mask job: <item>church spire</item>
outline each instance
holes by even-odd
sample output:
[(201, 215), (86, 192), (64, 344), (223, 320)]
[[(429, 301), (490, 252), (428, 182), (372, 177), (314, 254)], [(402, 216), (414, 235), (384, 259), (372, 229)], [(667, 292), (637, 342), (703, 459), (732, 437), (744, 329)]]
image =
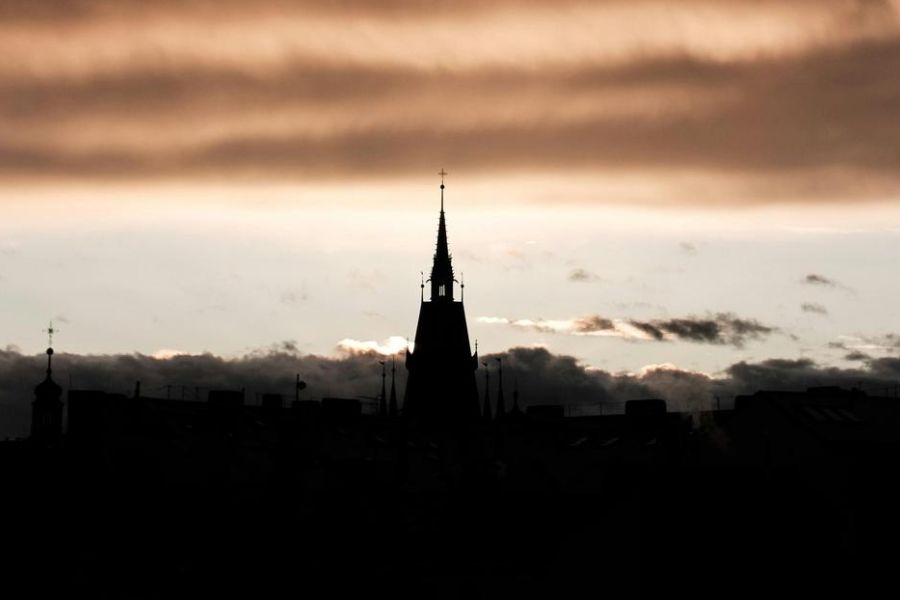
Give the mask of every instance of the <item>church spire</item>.
[(449, 426), (454, 426), (477, 419), (481, 412), (475, 374), (478, 364), (477, 354), (471, 352), (463, 302), (454, 300), (454, 275), (448, 243), (446, 219), (443, 202), (446, 172), (442, 168), (440, 188), (441, 200), (437, 241), (432, 268), (426, 282), (430, 287), (430, 299), (423, 298), (420, 304), (414, 349), (407, 351), (406, 364), (409, 374), (406, 383), (406, 393), (402, 411), (404, 417), (414, 421), (420, 419)]
[(447, 237), (444, 207), (444, 178), (447, 174), (443, 169), (437, 174), (441, 175), (441, 208), (439, 216), (439, 224), (436, 248), (430, 280), (431, 284), (431, 301), (452, 301), (454, 278), (451, 255), (450, 255)]

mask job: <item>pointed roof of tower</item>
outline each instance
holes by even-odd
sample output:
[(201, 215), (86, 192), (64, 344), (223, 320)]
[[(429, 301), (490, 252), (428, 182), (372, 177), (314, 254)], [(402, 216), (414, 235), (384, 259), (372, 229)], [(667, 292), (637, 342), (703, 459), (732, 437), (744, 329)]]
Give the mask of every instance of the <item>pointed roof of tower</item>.
[(450, 254), (449, 249), (446, 227), (446, 220), (443, 205), (443, 194), (444, 184), (441, 184), (441, 208), (439, 216), (439, 222), (436, 247), (431, 275), (432, 279), (443, 276), (453, 277), (452, 258)]

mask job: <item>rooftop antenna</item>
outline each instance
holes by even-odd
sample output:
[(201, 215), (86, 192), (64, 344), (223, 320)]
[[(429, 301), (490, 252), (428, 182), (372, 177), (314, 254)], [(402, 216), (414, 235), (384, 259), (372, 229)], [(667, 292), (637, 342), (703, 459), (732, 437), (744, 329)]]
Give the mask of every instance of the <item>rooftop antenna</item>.
[(420, 270), (420, 297), (422, 302), (424, 302), (424, 282), (425, 284), (424, 276), (424, 272)]
[(460, 274), (460, 279), (461, 279), (460, 283), (461, 293), (461, 302), (464, 301), (464, 290), (465, 286), (464, 281), (464, 274), (462, 271)]

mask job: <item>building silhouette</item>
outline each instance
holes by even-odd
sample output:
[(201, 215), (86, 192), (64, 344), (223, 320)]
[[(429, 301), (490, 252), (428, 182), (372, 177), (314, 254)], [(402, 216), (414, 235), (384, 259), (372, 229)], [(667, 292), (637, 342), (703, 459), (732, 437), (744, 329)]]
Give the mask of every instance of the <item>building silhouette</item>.
[(444, 207), (444, 183), (441, 179), (441, 206), (436, 249), (430, 276), (430, 298), (426, 301), (424, 296), (425, 280), (421, 285), (421, 303), (413, 352), (407, 351), (406, 366), (409, 373), (404, 404), (404, 414), (409, 417), (446, 424), (477, 420), (480, 416), (475, 375), (478, 363), (477, 353), (471, 354), (463, 301), (454, 299), (455, 277), (448, 245)]
[(63, 411), (63, 405), (61, 398), (63, 390), (52, 378), (52, 357), (54, 352), (52, 347), (48, 347), (46, 351), (47, 357), (47, 366), (45, 379), (34, 388), (35, 398), (32, 405), (32, 416), (31, 439), (37, 442), (46, 443), (54, 442), (62, 437)]

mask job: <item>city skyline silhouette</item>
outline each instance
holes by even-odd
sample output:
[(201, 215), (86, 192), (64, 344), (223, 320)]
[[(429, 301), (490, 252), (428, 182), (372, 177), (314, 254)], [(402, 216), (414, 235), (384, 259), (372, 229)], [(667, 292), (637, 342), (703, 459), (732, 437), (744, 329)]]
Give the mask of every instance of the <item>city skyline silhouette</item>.
[(895, 0), (776, 2), (752, 0), (502, 0), (491, 2), (428, 0), (182, 0), (178, 2), (0, 0), (0, 412), (4, 590), (9, 597), (198, 598), (212, 597), (459, 598), (873, 597), (892, 590), (900, 495), (891, 477), (900, 462), (900, 166), (896, 159), (900, 102), (900, 4)]

